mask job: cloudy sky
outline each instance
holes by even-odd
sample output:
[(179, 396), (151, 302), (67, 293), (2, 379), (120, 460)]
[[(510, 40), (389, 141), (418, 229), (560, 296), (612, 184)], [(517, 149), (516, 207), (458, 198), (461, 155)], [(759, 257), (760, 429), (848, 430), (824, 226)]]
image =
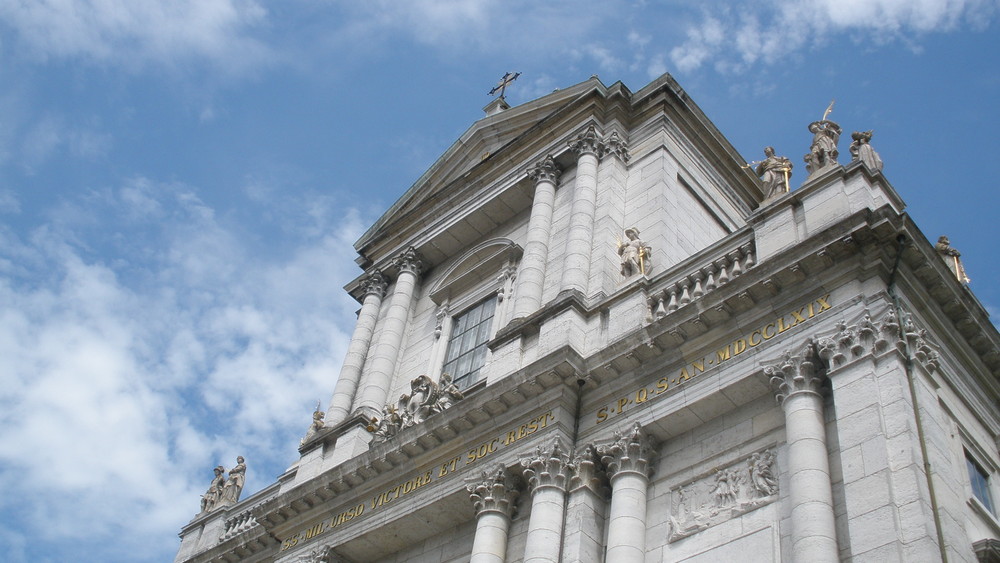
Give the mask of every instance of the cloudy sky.
[[(358, 306), (340, 288), (357, 274), (352, 243), (482, 112), (490, 88), (506, 70), (524, 73), (507, 95), (514, 105), (598, 75), (608, 85), (620, 80), (635, 92), (661, 73), (670, 71), (747, 160), (759, 159), (769, 143), (796, 162), (793, 188), (805, 177), (801, 159), (812, 137), (805, 128), (836, 98), (833, 116), (846, 132), (871, 129), (887, 175), (929, 240), (946, 233), (962, 254), (978, 298), (995, 315), (1000, 309), (1000, 267), (995, 260), (1000, 73), (999, 0), (860, 0), (662, 1), (291, 0), (0, 0), (0, 491), (0, 550), (5, 561), (165, 561), (174, 558), (179, 528), (193, 517), (216, 464), (230, 466), (243, 454), (249, 467), (246, 495), (264, 487), (296, 459), (296, 447), (317, 400), (329, 402)], [(841, 162), (849, 161), (844, 135)]]

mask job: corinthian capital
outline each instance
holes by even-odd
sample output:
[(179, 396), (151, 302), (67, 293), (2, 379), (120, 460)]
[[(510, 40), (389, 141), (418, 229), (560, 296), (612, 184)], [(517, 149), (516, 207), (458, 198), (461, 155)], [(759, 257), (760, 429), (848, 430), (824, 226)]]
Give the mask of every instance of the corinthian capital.
[(580, 134), (576, 139), (568, 142), (568, 147), (579, 155), (588, 154), (593, 154), (599, 158), (602, 154), (604, 147), (599, 135), (597, 134), (595, 126), (591, 124), (584, 133)]
[(561, 169), (552, 156), (548, 154), (544, 159), (528, 170), (528, 176), (537, 182), (546, 181), (556, 183), (561, 173)]
[(532, 492), (549, 487), (565, 491), (573, 469), (570, 457), (563, 446), (561, 439), (557, 436), (544, 448), (539, 445), (531, 455), (522, 457), (520, 462), (524, 470), (524, 477), (527, 479)]
[(615, 441), (609, 445), (597, 447), (610, 478), (613, 480), (616, 475), (626, 473), (637, 473), (647, 478), (652, 475), (654, 458), (656, 454), (652, 438), (646, 435), (640, 424), (636, 422), (629, 431), (623, 432), (619, 431), (615, 433)]
[(627, 163), (630, 157), (627, 144), (616, 131), (612, 133), (605, 142), (605, 154), (610, 154), (616, 156)]
[(811, 393), (820, 394), (824, 379), (812, 340), (797, 354), (786, 351), (781, 362), (764, 368), (764, 373), (769, 379), (772, 387), (775, 391), (777, 400), (780, 405), (790, 396), (796, 393)]
[(466, 488), (474, 505), (477, 517), (486, 512), (498, 512), (509, 518), (512, 517), (516, 502), (519, 495), (518, 481), (501, 463), (490, 470), (483, 470), (479, 476), (468, 479)]
[(374, 269), (365, 279), (361, 284), (364, 296), (371, 294), (377, 295), (380, 298), (384, 296), (387, 288), (387, 282), (385, 278), (378, 269)]
[(423, 263), (418, 253), (414, 247), (410, 246), (397, 257), (393, 261), (393, 265), (399, 268), (400, 272), (409, 272), (418, 276), (423, 266)]

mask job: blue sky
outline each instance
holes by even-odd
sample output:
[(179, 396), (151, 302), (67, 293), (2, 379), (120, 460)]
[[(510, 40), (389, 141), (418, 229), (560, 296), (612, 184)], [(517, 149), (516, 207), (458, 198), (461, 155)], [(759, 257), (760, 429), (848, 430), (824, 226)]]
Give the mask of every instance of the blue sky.
[(767, 144), (794, 160), (793, 188), (806, 176), (801, 160), (812, 137), (805, 128), (836, 98), (833, 117), (843, 128), (841, 163), (847, 163), (850, 131), (874, 129), (872, 144), (885, 160), (885, 172), (929, 240), (946, 233), (962, 254), (976, 295), (995, 316), (1000, 309), (1000, 267), (995, 259), (1000, 68), (999, 1), (765, 0), (746, 6), (726, 0), (704, 2), (585, 0), (551, 2), (260, 0), (0, 0), (0, 490), (0, 550), (6, 561), (171, 561), (178, 545), (177, 532), (194, 514), (216, 464), (230, 466), (243, 454), (249, 467), (245, 495), (265, 487), (293, 461), (317, 399), (328, 404), (358, 307), (340, 288), (358, 274), (351, 243), (483, 112), (488, 91), (505, 71), (523, 72), (506, 97), (515, 105), (597, 75), (608, 85), (620, 80), (634, 91), (669, 71), (745, 158), (756, 161)]

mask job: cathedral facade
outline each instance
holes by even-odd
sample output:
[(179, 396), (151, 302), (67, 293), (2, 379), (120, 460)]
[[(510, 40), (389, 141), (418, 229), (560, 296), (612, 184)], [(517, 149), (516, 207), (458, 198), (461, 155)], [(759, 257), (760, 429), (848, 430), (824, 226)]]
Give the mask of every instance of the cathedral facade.
[(808, 127), (815, 134), (802, 187), (789, 191), (790, 161), (771, 152), (755, 169), (747, 164), (669, 74), (634, 92), (619, 82), (608, 87), (595, 78), (511, 109), (501, 97), (355, 244), (363, 271), (346, 289), (361, 304), (356, 326), (328, 408), (319, 413), (299, 449), (301, 458), (271, 486), (238, 502), (212, 502), (182, 530), (177, 562), (474, 562), (955, 561), (1000, 561), (1000, 454), (1000, 335), (955, 268), (959, 261), (937, 248), (915, 227), (865, 135), (857, 132), (848, 165), (838, 163), (839, 125), (825, 119)]

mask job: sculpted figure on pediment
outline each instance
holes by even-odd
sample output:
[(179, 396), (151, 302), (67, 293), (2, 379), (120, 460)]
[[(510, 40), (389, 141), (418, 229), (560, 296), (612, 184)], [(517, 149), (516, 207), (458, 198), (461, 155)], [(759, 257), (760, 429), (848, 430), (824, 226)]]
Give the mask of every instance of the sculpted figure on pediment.
[(842, 131), (839, 125), (835, 122), (824, 119), (810, 124), (808, 129), (814, 135), (809, 154), (805, 155), (804, 160), (810, 175), (829, 166), (837, 164), (838, 151), (837, 144)]

